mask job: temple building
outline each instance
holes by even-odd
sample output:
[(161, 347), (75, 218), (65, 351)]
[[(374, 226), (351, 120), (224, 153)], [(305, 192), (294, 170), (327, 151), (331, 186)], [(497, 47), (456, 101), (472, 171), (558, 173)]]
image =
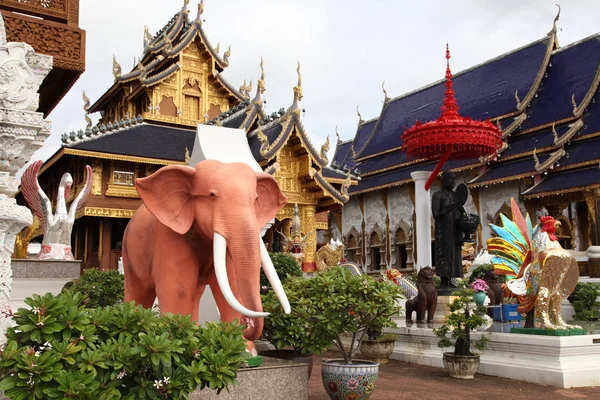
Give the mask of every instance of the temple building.
[[(317, 241), (328, 228), (329, 212), (336, 212), (341, 217), (341, 207), (349, 199), (348, 188), (358, 180), (349, 174), (328, 166), (329, 139), (318, 151), (312, 144), (301, 120), (302, 79), (298, 65), (298, 83), (293, 89), (293, 101), (291, 106), (270, 114), (265, 111), (262, 95), (266, 89), (264, 68), (253, 93), (252, 82), (237, 89), (224, 78), (223, 72), (229, 64), (230, 48), (221, 55), (219, 45), (213, 47), (208, 40), (202, 23), (203, 3), (199, 3), (197, 15), (191, 19), (185, 0), (183, 8), (154, 36), (144, 29), (144, 54), (131, 71), (123, 72), (117, 60), (113, 59), (114, 84), (91, 105), (84, 93), (87, 126), (79, 131), (63, 134), (61, 147), (41, 168), (39, 178), (40, 184), (49, 196), (57, 196), (54, 189), (64, 172), (72, 173), (77, 190), (72, 190), (71, 201), (83, 186), (85, 164), (93, 168), (93, 187), (87, 202), (77, 215), (73, 230), (72, 247), (75, 258), (83, 260), (83, 268), (116, 269), (121, 253), (121, 242), (126, 225), (142, 202), (135, 188), (135, 179), (149, 175), (165, 165), (186, 164), (193, 149), (198, 123), (243, 129), (247, 132), (249, 146), (255, 158), (266, 171), (273, 174), (288, 199), (288, 204), (279, 214), (274, 225), (264, 237), (271, 249), (278, 246), (277, 230), (289, 236), (295, 203), (299, 206), (302, 234), (306, 238), (302, 266), (306, 272), (314, 271)], [(94, 127), (87, 113), (100, 112), (101, 118)], [(38, 228), (27, 239), (38, 240), (43, 232)]]
[[(600, 96), (598, 87), (600, 80), (600, 33), (563, 47), (559, 46), (556, 25), (557, 16), (552, 29), (544, 38), (453, 75), (454, 88), (461, 114), (476, 120), (490, 120), (502, 129), (503, 145), (497, 154), (488, 159), (448, 162), (445, 168), (455, 171), (458, 183), (465, 182), (470, 190), (470, 200), (464, 208), (480, 215), (482, 222), (477, 239), (478, 249), (483, 248), (490, 235), (489, 223), (499, 224), (500, 212), (510, 216), (510, 197), (514, 198), (535, 220), (537, 211), (545, 210), (563, 224), (557, 235), (564, 248), (584, 253), (590, 245), (600, 245), (600, 235), (597, 228), (600, 194)], [(386, 97), (379, 117), (366, 121), (360, 117), (354, 140), (338, 143), (331, 166), (358, 174), (362, 177), (357, 186), (350, 188), (350, 200), (343, 206), (342, 231), (347, 260), (358, 262), (365, 271), (377, 272), (381, 268), (397, 268), (401, 271), (411, 271), (416, 255), (416, 245), (426, 245), (415, 242), (415, 186), (410, 174), (415, 171), (432, 171), (437, 161), (409, 159), (403, 149), (401, 134), (418, 121), (425, 122), (438, 118), (444, 97), (444, 80), (439, 81), (395, 98)], [(580, 273), (588, 276), (587, 265), (581, 262)], [(435, 192), (440, 186), (435, 184), (429, 193)]]

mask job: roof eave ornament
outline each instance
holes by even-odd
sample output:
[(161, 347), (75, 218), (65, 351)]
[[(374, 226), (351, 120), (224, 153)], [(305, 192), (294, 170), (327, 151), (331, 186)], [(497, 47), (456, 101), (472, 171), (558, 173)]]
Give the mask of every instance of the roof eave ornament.
[(263, 58), (261, 57), (260, 67), (261, 69), (261, 76), (257, 83), (257, 89), (256, 94), (253, 100), (253, 103), (257, 104), (261, 106), (262, 106), (262, 100), (261, 95), (265, 92), (266, 88), (265, 81), (265, 76), (263, 64)]
[(92, 120), (90, 119), (88, 111), (90, 107), (90, 100), (86, 95), (85, 91), (84, 89), (82, 96), (84, 103), (83, 110), (84, 108), (85, 114), (86, 126), (86, 130), (92, 128)]
[(344, 197), (349, 197), (349, 195), (348, 190), (351, 185), (351, 174), (349, 170), (348, 172), (345, 180), (342, 184), (340, 192)]
[(359, 125), (360, 125), (365, 122), (364, 121), (359, 111), (359, 105), (357, 105), (356, 110), (357, 114), (359, 118), (358, 126)]
[(121, 76), (122, 72), (120, 64), (117, 62), (116, 57), (117, 56), (113, 55), (113, 75), (115, 79), (115, 80), (119, 78)]
[(228, 65), (229, 63), (229, 58), (231, 54), (231, 46), (229, 45), (227, 50), (224, 54), (223, 57), (223, 61), (225, 65)]
[(205, 1), (201, 0), (200, 1), (198, 4), (197, 21), (202, 22), (201, 17), (204, 11), (204, 2)]
[[(558, 7), (558, 11), (553, 21), (553, 26), (550, 32), (548, 32), (547, 36), (552, 36), (552, 35), (556, 36), (557, 30), (557, 23), (560, 18), (561, 8), (561, 6), (557, 3), (554, 4)], [(559, 47), (558, 43), (558, 39), (556, 37), (556, 47)]]
[(144, 26), (144, 35), (143, 44), (144, 50), (147, 49), (148, 46), (151, 41), (152, 41), (153, 37), (150, 33), (149, 30), (150, 29), (146, 26)]
[(321, 146), (320, 153), (321, 158), (324, 160), (325, 165), (328, 164), (328, 160), (327, 153), (329, 151), (330, 147), (330, 141), (329, 136), (328, 134), (325, 143)]
[(337, 138), (336, 147), (340, 145), (342, 142), (342, 141), (339, 134), (338, 130), (338, 126), (336, 125), (335, 131)]
[(262, 157), (266, 157), (270, 149), (270, 145), (267, 137), (262, 130), (262, 127), (259, 125), (257, 129), (257, 135), (258, 139), (261, 144), (260, 150), (259, 151)]
[(297, 65), (297, 69), (296, 69), (298, 76), (298, 81), (297, 85), (293, 88), (294, 96), (294, 101), (292, 106), (292, 110), (300, 112), (299, 111), (299, 107), (300, 109), (299, 103), (303, 98), (302, 81), (302, 77), (300, 71), (300, 64), (298, 60)]
[(382, 83), (382, 90), (384, 94), (384, 106), (390, 99), (390, 97), (389, 97), (387, 92), (384, 86), (385, 82), (384, 80)]

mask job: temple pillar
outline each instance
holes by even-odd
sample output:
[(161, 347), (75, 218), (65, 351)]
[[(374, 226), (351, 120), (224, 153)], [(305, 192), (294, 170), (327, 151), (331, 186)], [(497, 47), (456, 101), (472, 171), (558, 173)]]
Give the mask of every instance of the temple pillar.
[[(301, 226), (304, 231), (303, 234), (305, 237), (304, 255), (302, 263), (302, 268), (303, 272), (317, 272), (315, 260), (317, 239), (316, 236), (316, 205), (305, 205), (302, 207), (303, 215)], [(307, 235), (312, 232), (313, 234)]]
[[(42, 146), (45, 140), (50, 134), (50, 123), (43, 119), (43, 114), (37, 111), (39, 103), (39, 87), (52, 68), (52, 57), (36, 54), (31, 46), (25, 43), (6, 42), (3, 18), (0, 14), (0, 70), (5, 72), (2, 76), (2, 88), (0, 92), (0, 294), (0, 307), (7, 307), (12, 292), (12, 275), (11, 260), (16, 238), (20, 231), (33, 223), (32, 214), (27, 207), (17, 205), (14, 197), (17, 192), (21, 180), (15, 175), (29, 160), (34, 152)], [(0, 343), (5, 341), (4, 329), (12, 321), (0, 315)]]
[(111, 269), (110, 260), (111, 262), (111, 252), (112, 248), (111, 246), (112, 226), (110, 218), (102, 218), (101, 223), (101, 234), (99, 240), (100, 240), (99, 255), (99, 262), (101, 270), (107, 270)]
[(600, 227), (598, 223), (600, 220), (600, 189), (596, 189), (589, 193), (585, 193), (585, 199), (588, 207), (589, 217), (591, 224), (591, 246), (587, 249), (588, 256), (589, 276), (592, 278), (596, 278), (600, 277)]
[(411, 173), (411, 177), (415, 183), (415, 195), (416, 235), (417, 259), (414, 265), (416, 271), (419, 271), (423, 267), (432, 265), (431, 250), (431, 220), (430, 216), (431, 202), (429, 191), (425, 189), (425, 184), (431, 173), (430, 171), (416, 171)]

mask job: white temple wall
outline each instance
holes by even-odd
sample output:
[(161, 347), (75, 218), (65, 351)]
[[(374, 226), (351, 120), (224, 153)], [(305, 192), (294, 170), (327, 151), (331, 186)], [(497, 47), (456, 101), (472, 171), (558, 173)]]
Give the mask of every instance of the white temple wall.
[[(489, 225), (493, 220), (496, 214), (505, 203), (510, 206), (510, 199), (513, 198), (517, 200), (519, 197), (519, 180), (485, 187), (479, 187), (481, 212), (479, 214), (481, 218), (483, 239), (481, 243), (485, 243), (491, 236), (491, 231)], [(524, 211), (525, 209), (524, 205), (519, 202), (521, 210)]]
[(358, 196), (352, 196), (344, 205), (342, 209), (342, 234), (345, 238), (353, 227), (360, 232), (361, 228), (362, 220), (362, 214), (360, 209), (360, 205), (359, 201)]
[(369, 236), (372, 232), (376, 224), (383, 230), (385, 231), (386, 223), (386, 209), (381, 195), (379, 191), (365, 193), (365, 236), (365, 240), (369, 241)]

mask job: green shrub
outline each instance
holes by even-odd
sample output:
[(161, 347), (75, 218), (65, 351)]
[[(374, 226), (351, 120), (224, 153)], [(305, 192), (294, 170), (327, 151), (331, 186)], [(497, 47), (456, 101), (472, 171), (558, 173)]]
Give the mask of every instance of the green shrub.
[[(301, 267), (295, 258), (287, 253), (277, 252), (273, 253), (268, 253), (272, 261), (278, 276), (283, 285), (289, 277), (299, 276), (303, 276)], [(260, 277), (261, 293), (266, 293), (271, 287), (271, 286), (261, 268)]]
[(218, 393), (229, 385), (237, 383), (236, 375), (247, 355), (241, 327), (235, 323), (213, 323), (200, 327), (187, 316), (171, 315), (160, 316), (152, 311), (130, 303), (92, 309), (82, 307), (83, 295), (77, 292), (67, 292), (55, 297), (49, 293), (44, 296), (35, 295), (25, 300), (30, 309), (20, 308), (13, 317), (16, 326), (7, 330), (8, 340), (0, 355), (0, 390), (12, 399), (50, 399), (54, 398), (91, 399), (185, 399), (198, 387), (216, 389)]
[(70, 290), (84, 294), (84, 302), (85, 307), (90, 308), (102, 307), (122, 303), (124, 296), (124, 276), (115, 270), (108, 270), (104, 271), (93, 269), (87, 269), (79, 279), (66, 283), (62, 291)]
[(600, 286), (590, 283), (578, 283), (573, 293), (569, 298), (575, 311), (574, 319), (584, 321), (597, 321), (600, 317), (600, 302), (597, 301), (598, 296), (600, 296)]
[[(479, 279), (485, 280), (485, 273), (493, 268), (491, 264), (481, 264), (476, 267), (471, 271), (471, 275), (469, 277), (469, 284), (473, 282), (474, 280)], [(506, 276), (504, 275), (498, 275), (498, 282), (501, 284), (506, 283)]]

